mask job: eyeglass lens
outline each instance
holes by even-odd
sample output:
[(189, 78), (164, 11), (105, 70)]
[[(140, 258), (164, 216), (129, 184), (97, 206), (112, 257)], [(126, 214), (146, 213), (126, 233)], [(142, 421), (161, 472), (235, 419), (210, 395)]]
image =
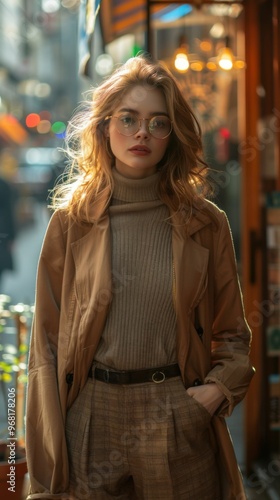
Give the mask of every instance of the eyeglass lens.
[[(133, 135), (138, 132), (141, 127), (141, 121), (144, 119), (140, 119), (136, 116), (131, 113), (126, 113), (120, 115), (116, 117), (117, 127), (118, 131), (123, 135), (129, 136)], [(160, 116), (155, 116), (148, 120), (148, 129), (150, 134), (155, 137), (163, 139), (167, 137), (171, 133), (172, 125), (170, 120), (167, 116), (163, 115), (158, 115)]]

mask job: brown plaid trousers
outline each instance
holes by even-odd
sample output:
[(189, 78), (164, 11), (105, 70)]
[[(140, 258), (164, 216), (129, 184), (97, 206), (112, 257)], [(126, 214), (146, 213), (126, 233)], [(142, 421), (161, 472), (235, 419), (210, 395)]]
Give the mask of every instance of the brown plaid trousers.
[(128, 385), (112, 385), (89, 378), (85, 386), (67, 414), (66, 431), (70, 468), (70, 500), (107, 500), (111, 499), (124, 500), (132, 499), (147, 500), (220, 500), (215, 453), (209, 438), (209, 424), (211, 417), (207, 410), (187, 394), (180, 377), (173, 377), (159, 384), (151, 383)]

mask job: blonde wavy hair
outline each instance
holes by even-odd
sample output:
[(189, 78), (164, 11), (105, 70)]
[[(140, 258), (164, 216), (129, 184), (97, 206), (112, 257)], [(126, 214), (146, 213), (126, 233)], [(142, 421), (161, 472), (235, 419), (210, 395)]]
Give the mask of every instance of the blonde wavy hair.
[(175, 79), (171, 73), (162, 63), (153, 61), (143, 55), (139, 55), (130, 59), (124, 64), (116, 69), (111, 76), (102, 82), (98, 87), (91, 90), (92, 99), (82, 103), (74, 114), (67, 128), (65, 153), (68, 158), (68, 170), (66, 179), (54, 188), (51, 207), (55, 209), (64, 208), (76, 222), (89, 220), (90, 207), (108, 191), (108, 203), (109, 203), (113, 188), (112, 166), (114, 165), (114, 158), (108, 144), (108, 139), (106, 135), (107, 117), (113, 114), (116, 107), (127, 91), (136, 85), (144, 85), (148, 91), (150, 86), (161, 90), (165, 97), (169, 116), (173, 124), (173, 128), (166, 153), (158, 166), (159, 175), (159, 195), (162, 200), (171, 210), (176, 212), (187, 209), (190, 213), (195, 202), (204, 200), (210, 189), (206, 176), (208, 167), (203, 158), (201, 132), (200, 126), (194, 114), (180, 91)]

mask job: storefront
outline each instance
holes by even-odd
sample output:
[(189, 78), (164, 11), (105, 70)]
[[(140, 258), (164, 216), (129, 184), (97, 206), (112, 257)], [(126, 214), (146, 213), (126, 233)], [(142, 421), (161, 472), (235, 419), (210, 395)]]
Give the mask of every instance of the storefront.
[(249, 469), (256, 460), (263, 458), (268, 462), (275, 458), (279, 459), (280, 447), (280, 385), (279, 381), (280, 367), (280, 308), (279, 293), (280, 247), (279, 243), (280, 213), (279, 208), (280, 172), (279, 154), (280, 138), (280, 79), (279, 75), (280, 49), (280, 0), (270, 0), (259, 2), (248, 0), (245, 3), (245, 55), (247, 63), (245, 97), (245, 139), (242, 160), (242, 255), (243, 285), (248, 319), (254, 332), (252, 348), (252, 358), (257, 370), (247, 398), (245, 427), (247, 464)]

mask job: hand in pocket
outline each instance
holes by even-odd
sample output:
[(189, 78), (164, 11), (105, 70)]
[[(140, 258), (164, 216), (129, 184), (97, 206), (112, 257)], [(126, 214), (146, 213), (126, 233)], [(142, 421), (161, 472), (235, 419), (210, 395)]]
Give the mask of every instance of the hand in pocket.
[(211, 384), (206, 384), (199, 386), (187, 388), (187, 394), (192, 397), (204, 407), (210, 414), (212, 416), (221, 404), (225, 398), (225, 396), (219, 387), (214, 383), (209, 383)]

